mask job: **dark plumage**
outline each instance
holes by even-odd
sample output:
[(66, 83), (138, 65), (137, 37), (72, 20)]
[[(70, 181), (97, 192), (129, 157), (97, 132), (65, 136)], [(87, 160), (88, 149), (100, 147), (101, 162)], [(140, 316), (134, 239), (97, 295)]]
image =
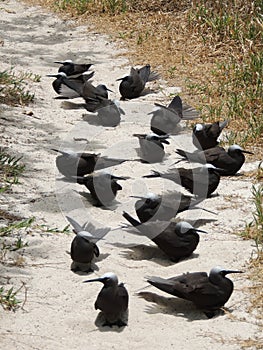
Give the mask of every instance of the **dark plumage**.
[(112, 175), (108, 173), (94, 173), (81, 178), (80, 176), (76, 177), (77, 184), (85, 185), (88, 190), (98, 206), (106, 206), (110, 204), (114, 200), (116, 196), (118, 191), (122, 190), (122, 188), (117, 182), (117, 180), (126, 180), (128, 177), (119, 177)]
[(228, 122), (226, 119), (225, 121), (221, 122), (216, 122), (209, 124), (196, 124), (193, 129), (192, 138), (193, 143), (197, 148), (201, 150), (204, 150), (215, 147), (220, 143), (217, 140), (221, 133), (223, 129), (227, 126)]
[(167, 107), (163, 105), (155, 103), (156, 109), (148, 114), (153, 114), (151, 121), (151, 130), (155, 133), (159, 135), (170, 134), (176, 133), (178, 130), (178, 125), (181, 120), (191, 120), (198, 117), (199, 113), (195, 109), (190, 106), (185, 104), (183, 106), (180, 96), (176, 95)]
[(207, 198), (216, 190), (219, 184), (220, 180), (220, 176), (219, 171), (222, 170), (216, 168), (210, 164), (205, 165), (194, 169), (176, 168), (170, 169), (166, 172), (162, 173), (157, 171), (152, 171), (154, 174), (142, 176), (146, 178), (161, 177), (170, 180), (176, 183), (181, 185), (193, 194), (197, 195), (199, 197)]
[(77, 176), (83, 176), (92, 173), (96, 170), (98, 170), (117, 165), (128, 160), (122, 159), (116, 159), (110, 158), (106, 156), (102, 156), (98, 154), (83, 152), (76, 153), (76, 152), (70, 150), (64, 151), (55, 149), (51, 149), (56, 152), (61, 153), (61, 155), (57, 156), (56, 161), (56, 165), (60, 173), (66, 177), (69, 178)]
[[(53, 88), (57, 94), (59, 94), (61, 98), (71, 98), (69, 99), (80, 97), (79, 93), (75, 90), (81, 90), (81, 88), (87, 80), (91, 79), (93, 77), (94, 73), (95, 72), (85, 72), (74, 78), (68, 78), (65, 73), (61, 72), (57, 73), (59, 74), (50, 74), (46, 76), (50, 77), (54, 77), (56, 78), (53, 82), (52, 84)], [(80, 87), (77, 89), (73, 89), (64, 83), (65, 78), (66, 79), (76, 86)]]
[(72, 62), (72, 60), (66, 60), (64, 61), (55, 61), (54, 63), (62, 64), (63, 65), (59, 67), (58, 72), (62, 72), (66, 74), (68, 77), (77, 76), (87, 71), (93, 65), (91, 64), (77, 64)]
[(220, 147), (216, 147), (212, 148), (202, 151), (196, 151), (192, 153), (183, 150), (177, 149), (176, 153), (180, 155), (187, 160), (192, 162), (209, 163), (213, 165), (217, 168), (220, 168), (220, 175), (235, 175), (242, 166), (245, 161), (245, 157), (243, 153), (254, 154), (251, 152), (243, 150), (239, 145), (233, 145), (229, 147), (227, 153), (224, 148)]
[(150, 70), (150, 65), (148, 64), (143, 67), (139, 69), (135, 68), (132, 67), (130, 71), (130, 75), (123, 78), (118, 79), (116, 80), (121, 81), (121, 82), (119, 86), (119, 90), (123, 100), (126, 99), (131, 99), (139, 97), (143, 91), (147, 82), (153, 81), (159, 79), (159, 74)]
[(149, 163), (162, 162), (163, 159), (165, 155), (164, 147), (163, 144), (169, 144), (169, 141), (166, 140), (169, 138), (169, 135), (160, 135), (162, 136), (155, 134), (135, 134), (132, 136), (138, 137), (140, 146), (140, 156), (142, 160)]
[(103, 100), (108, 100), (108, 91), (113, 91), (109, 89), (103, 84), (100, 84), (95, 87), (96, 86), (92, 85), (87, 79), (83, 84), (79, 84), (75, 81), (66, 77), (62, 76), (62, 80), (63, 84), (67, 86), (68, 88), (73, 90), (81, 97), (85, 100), (85, 108), (90, 112), (96, 112), (97, 110), (105, 105), (105, 101)]
[(215, 315), (217, 310), (224, 306), (230, 297), (233, 291), (233, 282), (229, 279), (225, 277), (227, 274), (234, 273), (241, 273), (241, 271), (227, 270), (220, 267), (215, 267), (210, 270), (209, 277), (206, 272), (200, 272), (188, 273), (167, 279), (156, 277), (148, 277), (147, 280), (152, 285), (161, 290), (177, 297), (191, 301), (195, 304), (197, 308), (202, 309), (209, 319)]
[(136, 198), (140, 199), (135, 203), (135, 207), (137, 215), (141, 222), (161, 220), (162, 221), (167, 221), (174, 217), (179, 213), (190, 208), (195, 206), (201, 202), (204, 198), (197, 199), (189, 195), (189, 196), (176, 191), (167, 191), (165, 194), (159, 195), (153, 193), (149, 193), (145, 196), (130, 196)]
[(105, 319), (103, 326), (107, 326), (111, 327), (116, 324), (119, 328), (127, 325), (126, 320), (125, 320), (128, 308), (129, 296), (127, 291), (123, 283), (118, 284), (118, 279), (115, 273), (105, 273), (102, 277), (85, 281), (84, 283), (90, 282), (94, 282), (98, 281), (104, 284), (96, 300), (95, 305), (95, 309), (101, 310)]
[(87, 272), (92, 271), (91, 266), (94, 256), (98, 257), (100, 253), (98, 247), (96, 243), (106, 235), (111, 229), (108, 227), (96, 229), (92, 223), (85, 223), (82, 227), (73, 219), (67, 216), (66, 217), (72, 226), (73, 230), (76, 235), (73, 240), (71, 244), (71, 253), (70, 251), (72, 261), (71, 270), (75, 272), (80, 270)]
[(181, 259), (190, 256), (197, 246), (199, 242), (199, 237), (198, 232), (206, 232), (201, 230), (196, 229), (191, 225), (184, 221), (178, 223), (166, 221), (153, 221), (142, 223), (130, 216), (127, 212), (123, 212), (123, 217), (129, 221), (139, 232), (140, 234), (145, 236), (152, 240), (173, 262), (177, 262)]

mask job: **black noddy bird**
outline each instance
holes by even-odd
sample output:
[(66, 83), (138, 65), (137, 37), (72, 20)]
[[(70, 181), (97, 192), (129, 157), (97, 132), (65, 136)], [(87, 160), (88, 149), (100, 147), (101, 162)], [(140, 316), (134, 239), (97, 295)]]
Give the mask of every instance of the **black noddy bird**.
[(139, 140), (141, 155), (142, 160), (146, 162), (151, 163), (162, 162), (163, 159), (165, 155), (164, 147), (163, 144), (169, 144), (168, 137), (169, 139), (169, 135), (159, 135), (152, 133), (148, 134), (133, 134), (133, 136), (137, 137)]
[(104, 172), (99, 173), (95, 173), (82, 177), (78, 176), (75, 178), (78, 184), (84, 185), (89, 191), (92, 197), (95, 201), (97, 206), (106, 206), (110, 204), (114, 200), (116, 196), (118, 191), (122, 190), (122, 186), (117, 183), (117, 180), (125, 180), (129, 177), (120, 177)]
[(69, 150), (65, 151), (56, 149), (52, 149), (52, 150), (61, 154), (61, 155), (57, 156), (56, 161), (56, 165), (60, 173), (66, 177), (71, 178), (75, 176), (83, 176), (92, 173), (96, 170), (98, 170), (117, 165), (127, 161), (126, 159), (118, 159), (110, 158), (106, 156), (102, 156), (98, 154), (83, 152), (79, 152), (77, 153), (73, 151)]
[(146, 178), (161, 177), (172, 181), (183, 186), (185, 188), (191, 193), (199, 197), (208, 198), (217, 188), (219, 184), (220, 180), (220, 173), (218, 172), (223, 169), (218, 169), (211, 164), (206, 164), (201, 167), (196, 168), (192, 169), (180, 168), (176, 168), (170, 169), (166, 172), (161, 172), (152, 170), (153, 174), (142, 176)]
[(80, 270), (81, 271), (88, 272), (92, 271), (91, 266), (94, 256), (99, 257), (100, 253), (97, 243), (99, 240), (103, 239), (106, 234), (112, 229), (108, 227), (96, 229), (92, 223), (88, 222), (82, 226), (77, 223), (72, 217), (66, 216), (67, 219), (73, 228), (73, 231), (76, 235), (73, 240), (71, 244), (71, 253), (70, 251), (72, 261), (71, 270), (75, 272)]
[(118, 283), (118, 276), (114, 273), (110, 272), (105, 274), (101, 277), (84, 281), (84, 283), (96, 282), (100, 282), (104, 285), (97, 297), (95, 304), (95, 309), (101, 310), (104, 316), (105, 320), (103, 326), (107, 326), (111, 327), (114, 325), (121, 327), (128, 326), (125, 319), (128, 308), (129, 296), (127, 291), (123, 283)]
[(210, 318), (214, 317), (219, 309), (223, 307), (230, 297), (233, 291), (233, 282), (225, 276), (228, 274), (233, 273), (242, 273), (242, 271), (232, 270), (228, 270), (218, 266), (211, 269), (209, 275), (205, 272), (198, 272), (188, 273), (167, 279), (165, 279), (158, 277), (148, 277), (147, 280), (150, 284), (163, 291), (180, 298), (193, 302), (197, 308), (203, 310), (207, 317)]
[(220, 175), (228, 176), (235, 175), (239, 170), (242, 166), (245, 161), (244, 153), (253, 154), (252, 152), (245, 150), (238, 145), (231, 145), (226, 153), (225, 148), (217, 146), (203, 151), (187, 152), (178, 148), (175, 152), (185, 159), (192, 162), (209, 163), (213, 165), (220, 170)]
[(101, 101), (104, 99), (108, 99), (108, 91), (112, 92), (112, 90), (108, 89), (105, 84), (100, 84), (96, 86), (92, 85), (90, 81), (86, 80), (83, 84), (79, 84), (75, 81), (66, 77), (63, 76), (62, 79), (63, 84), (67, 86), (70, 89), (74, 90), (78, 95), (84, 99), (86, 103), (85, 108), (89, 111), (94, 113), (97, 109), (101, 107)]
[(80, 90), (82, 85), (88, 80), (92, 78), (94, 74), (94, 72), (85, 72), (79, 75), (78, 77), (74, 78), (70, 77), (70, 79), (64, 72), (60, 72), (56, 74), (50, 74), (46, 76), (51, 77), (57, 78), (53, 81), (52, 85), (55, 92), (62, 98), (69, 98), (71, 99), (80, 97), (79, 93), (74, 89), (71, 88), (63, 82), (66, 78), (74, 84), (79, 86), (79, 90)]
[(218, 139), (223, 129), (227, 126), (228, 122), (226, 119), (225, 121), (221, 122), (218, 121), (213, 123), (207, 124), (201, 124), (199, 123), (194, 126), (192, 135), (192, 139), (194, 146), (200, 150), (203, 150), (215, 147), (219, 144)]
[(68, 77), (77, 76), (89, 70), (90, 68), (93, 64), (77, 64), (72, 62), (74, 61), (67, 59), (69, 60), (61, 61), (55, 61), (54, 63), (60, 64), (63, 65), (59, 67), (58, 72), (62, 72), (66, 74)]
[(153, 81), (159, 79), (160, 75), (153, 71), (152, 72), (149, 63), (141, 68), (137, 68), (131, 67), (130, 73), (129, 75), (122, 78), (117, 79), (117, 81), (121, 81), (121, 82), (119, 86), (119, 91), (121, 95), (121, 99), (123, 100), (127, 99), (131, 99), (139, 97), (143, 91), (147, 82)]
[(183, 105), (181, 98), (177, 94), (173, 99), (167, 107), (158, 103), (155, 103), (155, 109), (148, 114), (153, 114), (151, 121), (151, 130), (155, 133), (159, 135), (170, 134), (176, 133), (178, 130), (178, 125), (181, 120), (191, 120), (196, 118), (200, 115), (194, 108), (186, 104)]
[(123, 217), (127, 220), (138, 230), (139, 234), (146, 236), (150, 239), (169, 257), (171, 261), (176, 262), (183, 258), (190, 256), (197, 246), (199, 242), (199, 237), (198, 232), (202, 232), (206, 233), (205, 231), (195, 228), (190, 224), (188, 222), (182, 221), (178, 223), (166, 221), (154, 221), (142, 223), (130, 216), (127, 212), (123, 212)]
[(135, 204), (136, 213), (138, 217), (141, 222), (154, 221), (158, 220), (165, 221), (169, 220), (174, 217), (179, 213), (188, 209), (196, 207), (204, 198), (196, 198), (190, 195), (186, 195), (174, 190), (175, 191), (168, 191), (161, 195), (153, 193), (149, 193), (144, 196), (130, 196), (130, 197), (139, 199)]

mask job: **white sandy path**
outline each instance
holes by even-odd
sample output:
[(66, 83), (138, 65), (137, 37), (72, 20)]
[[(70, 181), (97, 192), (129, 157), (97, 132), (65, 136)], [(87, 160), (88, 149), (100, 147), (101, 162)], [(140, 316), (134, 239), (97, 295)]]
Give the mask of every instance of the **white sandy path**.
[[(98, 270), (94, 273), (99, 275), (113, 270), (126, 285), (130, 295), (129, 325), (122, 330), (105, 328), (102, 332), (94, 325), (97, 314), (93, 304), (101, 284), (81, 284), (87, 277), (74, 274), (70, 270), (70, 259), (65, 251), (69, 249), (73, 234), (37, 234), (27, 237), (30, 246), (24, 252), (26, 268), (1, 267), (2, 275), (11, 276), (10, 284), (19, 286), (22, 281), (26, 282), (29, 294), (23, 311), (1, 313), (0, 349), (119, 349), (123, 347), (127, 349), (226, 349), (233, 350), (240, 349), (240, 345), (235, 343), (235, 337), (243, 339), (257, 335), (259, 331), (254, 317), (246, 312), (249, 302), (247, 274), (232, 276), (236, 289), (227, 305), (233, 313), (209, 320), (190, 305), (150, 287), (145, 291), (156, 293), (161, 306), (137, 297), (136, 293), (146, 287), (144, 276), (153, 275), (168, 277), (188, 271), (208, 271), (216, 265), (245, 270), (253, 249), (252, 242), (243, 241), (230, 233), (243, 227), (245, 222), (251, 219), (251, 183), (246, 177), (223, 178), (218, 190), (219, 196), (205, 201), (204, 206), (217, 212), (216, 221), (203, 226), (210, 234), (201, 237), (201, 242), (192, 258), (176, 264), (171, 263), (147, 240), (120, 230), (110, 233), (106, 242), (100, 242), (102, 256), (97, 263)], [(69, 58), (82, 62), (88, 60), (95, 64), (95, 83), (103, 82), (118, 94), (116, 79), (123, 76), (128, 70), (128, 61), (116, 56), (120, 52), (109, 39), (80, 27), (73, 27), (71, 22), (63, 21), (39, 8), (28, 7), (13, 0), (1, 3), (1, 23), (4, 45), (1, 49), (1, 70), (13, 66), (18, 70), (29, 71), (42, 76), (41, 82), (31, 85), (36, 97), (34, 104), (26, 108), (4, 108), (1, 117), (2, 144), (22, 157), (27, 166), (20, 185), (14, 187), (11, 194), (3, 198), (4, 207), (9, 206), (13, 212), (26, 217), (36, 216), (38, 223), (63, 228), (67, 223), (63, 215), (68, 212), (82, 223), (89, 217), (100, 225), (118, 226), (123, 220), (121, 214), (124, 209), (134, 214), (134, 202), (128, 195), (142, 193), (147, 187), (151, 190), (162, 190), (172, 184), (156, 179), (143, 182), (139, 176), (149, 173), (152, 166), (130, 161), (112, 169), (115, 174), (128, 175), (133, 178), (124, 183), (114, 210), (104, 210), (93, 207), (77, 193), (86, 191), (78, 185), (67, 186), (61, 181), (56, 181), (55, 156), (50, 148), (64, 143), (77, 149), (83, 149), (85, 142), (73, 142), (73, 136), (89, 138), (88, 150), (116, 156), (136, 158), (134, 148), (138, 144), (131, 135), (135, 132), (148, 131), (149, 116), (145, 113), (151, 111), (154, 100), (163, 100), (163, 94), (150, 94), (135, 101), (121, 103), (126, 113), (119, 127), (111, 129), (90, 125), (82, 119), (83, 110), (65, 110), (61, 108), (61, 101), (52, 99), (56, 95), (51, 87), (51, 79), (44, 76), (56, 71), (55, 60)], [(167, 150), (168, 156), (162, 167), (166, 167), (177, 159), (173, 153), (174, 147), (190, 144), (190, 134), (184, 134), (173, 138)], [(212, 218), (216, 216), (198, 210), (193, 214), (186, 213), (181, 217)], [(243, 169), (254, 169), (257, 163), (244, 165)], [(124, 247), (130, 243), (142, 243), (140, 247)], [(33, 110), (33, 116), (26, 116), (23, 112)], [(66, 205), (60, 201), (65, 197), (70, 198)], [(120, 242), (120, 247), (109, 243)], [(59, 205), (56, 199), (56, 192), (60, 200)], [(59, 208), (64, 207), (64, 214)]]

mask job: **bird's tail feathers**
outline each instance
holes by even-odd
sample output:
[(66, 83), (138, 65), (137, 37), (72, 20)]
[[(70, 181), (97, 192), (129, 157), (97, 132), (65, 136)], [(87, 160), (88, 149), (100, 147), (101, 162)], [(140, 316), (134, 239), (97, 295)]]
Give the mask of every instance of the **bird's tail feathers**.
[(128, 221), (135, 227), (140, 225), (142, 224), (131, 216), (131, 215), (124, 211), (122, 215), (123, 215), (124, 218)]
[(83, 75), (85, 81), (89, 80), (94, 76), (95, 72), (94, 71), (90, 72), (87, 71), (81, 74)]
[(78, 232), (79, 232), (83, 230), (83, 227), (72, 218), (68, 216), (66, 216), (66, 217), (68, 221), (77, 233)]
[(223, 122), (219, 122), (220, 131), (221, 130), (223, 130), (228, 124), (229, 120), (224, 120)]
[(187, 104), (183, 104), (183, 108), (182, 115), (183, 113), (182, 119), (185, 120), (190, 120), (198, 118), (200, 115), (198, 111), (194, 108)]
[(91, 233), (96, 240), (97, 241), (103, 239), (104, 237), (111, 229), (110, 227), (99, 228), (95, 228), (95, 226), (90, 222), (89, 222), (85, 224), (85, 230)]
[(181, 149), (176, 149), (176, 153), (184, 158), (186, 158), (187, 160), (188, 156), (188, 152), (185, 151)]
[(157, 80), (161, 78), (160, 74), (158, 72), (152, 71), (150, 73), (147, 81), (149, 82)]

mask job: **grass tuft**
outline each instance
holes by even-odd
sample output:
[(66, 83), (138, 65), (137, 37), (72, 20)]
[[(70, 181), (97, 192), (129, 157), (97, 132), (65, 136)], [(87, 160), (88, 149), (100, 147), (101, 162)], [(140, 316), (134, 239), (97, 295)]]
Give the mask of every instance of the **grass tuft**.
[(34, 100), (34, 94), (29, 91), (27, 87), (29, 81), (34, 82), (40, 82), (40, 76), (33, 74), (29, 72), (19, 73), (14, 73), (13, 68), (9, 70), (5, 70), (0, 72), (0, 103), (14, 106), (21, 105), (27, 105)]
[(19, 176), (24, 172), (25, 166), (24, 165), (20, 163), (21, 157), (19, 158), (9, 155), (5, 150), (1, 149), (0, 150), (0, 193), (5, 191), (10, 188), (13, 184), (18, 184), (18, 180)]
[(249, 223), (247, 224), (244, 232), (242, 232), (242, 236), (245, 238), (249, 239), (253, 239), (255, 242), (257, 247), (259, 247), (263, 245), (263, 184), (259, 183), (252, 186), (252, 193), (253, 201), (255, 205), (255, 209), (253, 213), (253, 220)]
[(14, 289), (12, 286), (10, 289), (6, 290), (5, 291), (4, 287), (0, 287), (0, 303), (4, 310), (8, 310), (15, 311), (19, 308), (19, 304), (21, 303), (20, 299), (19, 301), (16, 296), (18, 292), (18, 290), (14, 291)]

